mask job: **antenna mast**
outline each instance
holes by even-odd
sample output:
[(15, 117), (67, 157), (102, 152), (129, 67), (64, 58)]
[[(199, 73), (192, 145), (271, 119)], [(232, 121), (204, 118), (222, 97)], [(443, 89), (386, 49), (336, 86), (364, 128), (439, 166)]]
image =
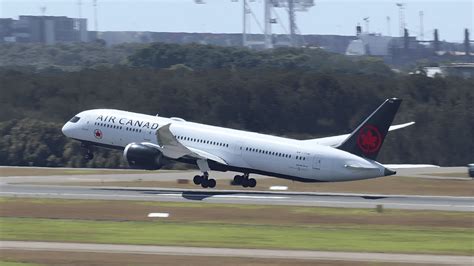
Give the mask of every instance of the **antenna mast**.
[(399, 36), (402, 37), (404, 36), (405, 28), (406, 28), (405, 19), (405, 8), (406, 4), (404, 3), (396, 3), (399, 9)]
[(46, 11), (47, 7), (45, 6), (41, 6), (40, 9), (42, 16), (45, 16)]
[(270, 0), (264, 0), (264, 27), (264, 38), (265, 48), (268, 49), (273, 48), (272, 33), (272, 22), (271, 11), (272, 1)]
[(420, 25), (420, 31), (419, 36), (421, 41), (425, 40), (424, 39), (424, 13), (423, 11), (419, 11)]
[(97, 0), (93, 0), (94, 14), (94, 29), (97, 33), (98, 31), (98, 5)]
[(370, 22), (370, 18), (368, 17), (366, 17), (362, 19), (366, 22), (365, 23), (366, 33), (369, 34), (370, 32), (369, 27), (370, 23), (368, 22)]
[(387, 36), (391, 36), (391, 20), (390, 16), (388, 16), (386, 17), (387, 23)]
[(81, 0), (77, 0), (78, 10), (78, 18), (82, 18), (82, 2)]

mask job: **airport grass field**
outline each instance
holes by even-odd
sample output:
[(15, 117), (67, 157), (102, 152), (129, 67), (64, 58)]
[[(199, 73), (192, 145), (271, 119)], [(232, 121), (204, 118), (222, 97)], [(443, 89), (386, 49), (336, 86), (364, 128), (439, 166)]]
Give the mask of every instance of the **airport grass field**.
[[(304, 250), (448, 255), (474, 255), (474, 233), (472, 212), (414, 210), (337, 208), (271, 205), (221, 204), (205, 202), (175, 202), (61, 199), (0, 197), (0, 240), (68, 242), (203, 247), (253, 248), (279, 250)], [(165, 264), (208, 265), (314, 265), (315, 261), (261, 258), (190, 256), (167, 255), (110, 254), (97, 252), (40, 251), (21, 250), (1, 250), (0, 265), (23, 266), (48, 265), (156, 265), (157, 260)], [(295, 183), (284, 180), (261, 178), (258, 189), (267, 190), (270, 185), (287, 185), (290, 191), (318, 191), (376, 193), (472, 196), (472, 180), (452, 180), (396, 176), (355, 182), (324, 184), (307, 184)], [(144, 171), (65, 169), (12, 169), (1, 168), (0, 176), (35, 176), (104, 175), (104, 179), (113, 178), (115, 174), (133, 174), (139, 177)], [(78, 182), (74, 178), (62, 185), (125, 186), (191, 188), (192, 184), (168, 180), (160, 180), (158, 176), (155, 181), (127, 179), (130, 181)], [(331, 261), (316, 261), (323, 265), (402, 265), (396, 263)], [(148, 214), (153, 212), (165, 212), (171, 215), (167, 218), (148, 218)], [(229, 185), (229, 180), (220, 179), (221, 188), (236, 188)], [(182, 173), (187, 176), (192, 171)], [(87, 176), (83, 180), (92, 180)]]
[[(3, 198), (0, 203), (1, 211), (0, 225), (2, 229), (1, 240), (57, 241), (64, 242), (106, 243), (218, 247), (285, 249), (409, 253), (473, 255), (474, 230), (471, 225), (473, 216), (469, 213), (459, 212), (388, 210), (381, 213), (368, 209), (355, 209), (241, 205), (223, 204), (182, 203), (118, 202), (78, 200), (24, 199), (11, 199)], [(165, 211), (170, 213), (170, 219), (154, 220), (146, 217), (148, 212)], [(26, 215), (27, 205), (30, 209), (30, 218)]]

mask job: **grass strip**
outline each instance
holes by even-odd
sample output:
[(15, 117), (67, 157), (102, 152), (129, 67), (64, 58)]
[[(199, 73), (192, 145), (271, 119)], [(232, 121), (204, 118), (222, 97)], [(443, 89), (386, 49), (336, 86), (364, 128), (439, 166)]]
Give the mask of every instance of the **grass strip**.
[(98, 243), (166, 245), (213, 247), (255, 248), (312, 250), (411, 253), (452, 254), (473, 255), (474, 230), (470, 228), (451, 228), (447, 229), (382, 226), (373, 227), (341, 226), (310, 226), (237, 225), (223, 224), (193, 223), (165, 222), (161, 221), (149, 222), (119, 222), (52, 219), (18, 218), (0, 218), (0, 239), (6, 240), (56, 241)]
[(0, 260), (0, 266), (42, 266), (42, 264), (30, 263), (22, 262), (18, 262), (8, 261)]
[[(0, 167), (0, 177), (7, 176), (44, 176), (67, 175), (100, 175), (133, 174), (153, 174), (157, 172), (155, 172), (144, 170), (118, 169), (93, 169), (95, 168), (84, 169), (58, 168), (42, 168), (36, 167), (32, 168), (26, 167), (15, 167), (11, 168), (5, 167)], [(183, 170), (160, 170), (160, 173), (171, 173), (181, 171)]]

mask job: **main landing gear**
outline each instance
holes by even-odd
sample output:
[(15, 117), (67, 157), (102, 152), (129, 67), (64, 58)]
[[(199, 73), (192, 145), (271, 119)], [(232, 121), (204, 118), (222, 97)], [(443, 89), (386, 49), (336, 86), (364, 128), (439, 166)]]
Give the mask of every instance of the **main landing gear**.
[(202, 175), (198, 175), (194, 176), (193, 180), (194, 184), (199, 185), (200, 185), (204, 188), (214, 188), (216, 185), (216, 180), (211, 178), (210, 180), (209, 177), (208, 172), (204, 172), (204, 174)]
[(255, 179), (253, 178), (249, 178), (249, 174), (248, 173), (244, 173), (244, 175), (238, 175), (234, 176), (233, 182), (231, 182), (235, 185), (240, 185), (244, 187), (244, 188), (251, 187), (251, 188), (255, 187), (257, 183)]
[[(204, 188), (214, 188), (216, 185), (216, 180), (209, 177), (209, 173), (210, 169), (207, 160), (201, 159), (196, 161), (199, 168), (203, 175), (198, 175), (194, 176), (193, 181), (195, 185), (200, 185)], [(254, 178), (249, 178), (249, 173), (245, 173), (242, 175), (236, 175), (231, 183), (234, 185), (240, 185), (245, 188), (250, 187), (252, 188), (256, 186), (257, 182)]]

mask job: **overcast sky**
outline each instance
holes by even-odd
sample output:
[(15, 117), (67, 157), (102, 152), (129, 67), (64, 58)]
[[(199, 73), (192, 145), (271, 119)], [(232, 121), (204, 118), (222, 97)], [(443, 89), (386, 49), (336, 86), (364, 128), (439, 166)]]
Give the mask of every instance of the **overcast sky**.
[[(323, 34), (354, 35), (357, 22), (365, 27), (364, 17), (369, 17), (369, 31), (386, 35), (390, 29), (392, 36), (399, 36), (399, 17), (398, 8), (394, 3), (401, 2), (406, 3), (405, 18), (411, 36), (419, 36), (420, 30), (420, 21), (419, 12), (424, 11), (424, 31), (425, 39), (432, 39), (433, 28), (439, 28), (441, 40), (462, 42), (464, 28), (469, 28), (471, 32), (471, 39), (474, 39), (474, 0), (376, 0), (366, 1), (344, 0), (314, 0), (316, 5), (307, 11), (297, 13), (297, 22), (300, 32), (304, 34)], [(145, 31), (168, 32), (195, 32), (238, 33), (242, 32), (242, 0), (205, 0), (206, 4), (195, 4), (193, 0), (98, 0), (99, 13), (98, 26), (100, 31)], [(79, 17), (78, 0), (0, 0), (0, 17), (9, 17), (16, 18), (20, 15), (41, 15), (41, 6), (47, 6), (46, 15)], [(94, 29), (92, 0), (82, 0), (82, 16), (89, 19), (89, 30)], [(279, 8), (277, 13), (283, 23), (273, 24), (273, 32), (283, 33), (288, 27), (285, 9)], [(262, 22), (263, 12), (263, 0), (255, 0), (250, 5), (257, 18)], [(261, 32), (256, 22), (252, 22), (251, 27), (253, 33)], [(387, 23), (387, 17), (391, 18), (390, 28)]]

